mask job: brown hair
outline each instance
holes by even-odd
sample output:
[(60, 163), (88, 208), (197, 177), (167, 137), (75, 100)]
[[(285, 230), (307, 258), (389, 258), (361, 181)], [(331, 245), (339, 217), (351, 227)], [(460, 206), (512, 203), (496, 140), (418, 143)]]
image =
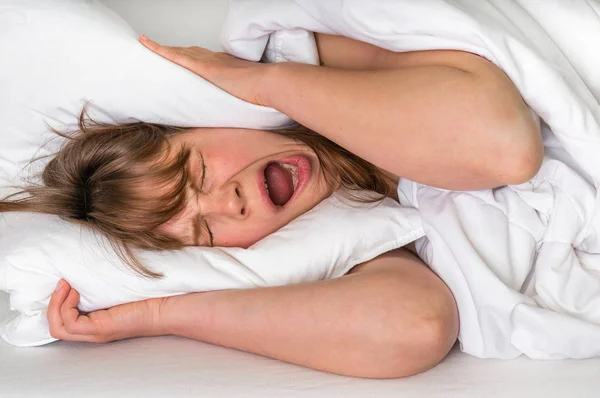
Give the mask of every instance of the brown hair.
[[(139, 274), (151, 277), (161, 276), (143, 266), (133, 253), (133, 249), (160, 250), (175, 250), (183, 247), (182, 242), (157, 232), (157, 228), (179, 213), (185, 207), (185, 193), (188, 176), (186, 165), (191, 150), (183, 148), (174, 159), (167, 156), (170, 152), (169, 136), (185, 130), (177, 127), (141, 122), (116, 125), (96, 122), (89, 118), (84, 107), (79, 117), (77, 130), (67, 134), (51, 129), (57, 134), (66, 139), (61, 148), (45, 167), (41, 176), (42, 184), (33, 184), (0, 201), (0, 212), (17, 211), (47, 213), (91, 228), (105, 235), (121, 259)], [(342, 187), (351, 192), (366, 190), (380, 194), (377, 198), (358, 198), (363, 201), (376, 201), (390, 193), (390, 188), (383, 173), (376, 167), (305, 127), (298, 127), (271, 131), (303, 142), (317, 153), (326, 180), (333, 189)], [(161, 192), (161, 195), (147, 195), (149, 190)]]

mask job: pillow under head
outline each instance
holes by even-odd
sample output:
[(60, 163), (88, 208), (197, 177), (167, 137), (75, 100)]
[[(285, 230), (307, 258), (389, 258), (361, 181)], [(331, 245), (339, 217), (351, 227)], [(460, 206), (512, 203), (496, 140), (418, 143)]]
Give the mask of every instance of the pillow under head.
[[(25, 346), (45, 344), (54, 340), (49, 336), (46, 313), (49, 298), (59, 278), (66, 278), (81, 294), (81, 310), (89, 311), (135, 300), (200, 291), (278, 285), (336, 277), (344, 274), (353, 266), (423, 236), (418, 215), (414, 209), (403, 208), (389, 198), (378, 205), (362, 205), (331, 197), (314, 209), (248, 249), (228, 248), (190, 248), (175, 252), (140, 252), (139, 256), (146, 266), (165, 274), (164, 278), (156, 280), (143, 278), (129, 270), (112, 251), (105, 240), (88, 230), (48, 215), (17, 213), (0, 215), (0, 289), (9, 292), (11, 308), (16, 311), (0, 328), (0, 335), (12, 345)], [(124, 123), (138, 120), (179, 126), (236, 127), (271, 129), (290, 124), (290, 119), (274, 110), (246, 103), (226, 93), (192, 73), (157, 56), (138, 44), (135, 32), (117, 16), (95, 0), (50, 1), (42, 0), (7, 0), (0, 5), (0, 52), (4, 55), (0, 71), (0, 187), (1, 197), (11, 192), (8, 186), (22, 184), (22, 169), (34, 157), (52, 153), (61, 141), (39, 149), (51, 136), (46, 123), (57, 129), (74, 124), (84, 104), (88, 103), (91, 117), (101, 122)]]

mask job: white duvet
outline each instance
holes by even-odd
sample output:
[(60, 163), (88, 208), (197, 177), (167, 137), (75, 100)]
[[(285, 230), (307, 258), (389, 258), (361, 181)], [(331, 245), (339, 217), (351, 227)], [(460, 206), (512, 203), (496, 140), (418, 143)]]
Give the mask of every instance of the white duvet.
[(528, 105), (539, 116), (546, 149), (546, 157), (540, 173), (528, 183), (479, 192), (458, 192), (436, 189), (405, 180), (401, 181), (399, 189), (402, 205), (418, 207), (427, 236), (418, 245), (420, 255), (444, 280), (452, 290), (459, 306), (461, 322), (460, 338), (463, 351), (479, 357), (513, 358), (523, 354), (533, 358), (582, 358), (600, 355), (600, 219), (597, 213), (600, 167), (600, 2), (580, 0), (453, 0), (295, 0), (233, 0), (223, 39), (224, 49), (238, 56), (256, 61), (276, 48), (280, 60), (314, 62), (317, 55), (310, 31), (344, 35), (394, 51), (441, 49), (459, 49), (479, 54), (501, 67), (516, 84)]

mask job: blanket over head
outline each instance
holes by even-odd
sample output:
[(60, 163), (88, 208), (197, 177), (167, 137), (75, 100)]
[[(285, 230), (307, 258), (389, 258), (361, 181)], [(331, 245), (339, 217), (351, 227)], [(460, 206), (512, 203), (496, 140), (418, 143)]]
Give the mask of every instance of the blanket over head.
[(517, 86), (526, 102), (539, 117), (546, 150), (544, 163), (538, 175), (526, 184), (476, 192), (455, 192), (432, 188), (401, 179), (399, 191), (402, 204), (419, 208), (426, 236), (418, 245), (420, 255), (452, 289), (459, 307), (461, 321), (460, 339), (463, 351), (479, 357), (513, 358), (522, 354), (535, 358), (582, 358), (600, 355), (600, 220), (597, 214), (600, 173), (600, 53), (600, 3), (596, 1), (526, 0), (370, 0), (257, 0), (253, 1), (233, 0), (223, 37), (224, 48), (236, 56), (252, 60), (317, 62), (318, 58), (311, 31), (346, 36), (398, 52), (418, 50), (455, 49), (479, 54), (502, 68)]

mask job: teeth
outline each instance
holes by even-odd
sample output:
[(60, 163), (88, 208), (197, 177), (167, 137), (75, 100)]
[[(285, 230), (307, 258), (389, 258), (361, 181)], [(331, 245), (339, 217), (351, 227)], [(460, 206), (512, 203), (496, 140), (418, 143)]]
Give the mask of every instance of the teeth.
[(291, 173), (293, 182), (293, 189), (295, 192), (298, 182), (298, 167), (294, 165), (283, 163), (278, 163), (279, 165), (287, 170)]
[(267, 192), (268, 195), (269, 191), (266, 179), (265, 177), (264, 182), (265, 188)]

